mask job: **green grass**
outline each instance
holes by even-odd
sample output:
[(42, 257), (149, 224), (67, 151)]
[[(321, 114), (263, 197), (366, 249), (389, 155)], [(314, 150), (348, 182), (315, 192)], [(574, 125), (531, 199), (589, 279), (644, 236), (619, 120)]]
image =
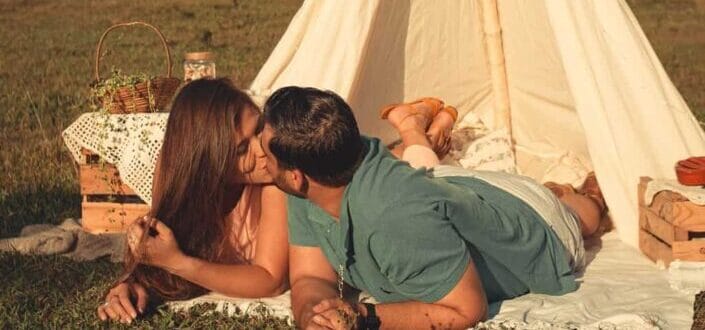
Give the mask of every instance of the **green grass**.
[[(3, 274), (3, 290), (0, 290), (0, 329), (30, 329), (49, 328), (56, 329), (73, 328), (78, 329), (103, 327), (107, 325), (97, 318), (95, 311), (105, 292), (119, 274), (114, 264), (102, 260), (91, 262), (73, 262), (66, 258), (58, 256), (23, 256), (16, 254), (0, 254), (0, 274)], [(287, 329), (291, 328), (284, 320), (274, 317), (263, 311), (247, 314), (241, 313), (232, 317), (214, 311), (215, 306), (205, 304), (197, 306), (186, 312), (175, 312), (162, 307), (152, 312), (151, 316), (135, 320), (131, 325), (141, 328), (167, 329), (176, 327), (202, 329), (226, 328), (231, 329)], [(112, 322), (111, 327), (127, 328), (128, 326)]]
[[(59, 134), (81, 114), (89, 110), (88, 97), (89, 85), (93, 80), (94, 52), (101, 34), (112, 24), (136, 20), (146, 21), (158, 27), (167, 38), (172, 52), (174, 76), (182, 78), (182, 55), (189, 51), (210, 50), (216, 54), (217, 71), (220, 76), (229, 76), (241, 87), (249, 84), (279, 39), (300, 4), (301, 0), (251, 1), (214, 0), (204, 1), (170, 0), (134, 1), (36, 0), (22, 1), (0, 0), (0, 41), (0, 146), (0, 238), (14, 236), (26, 225), (36, 223), (60, 223), (65, 217), (80, 217), (80, 195), (74, 164)], [(4, 282), (0, 290), (0, 328), (100, 328), (95, 311), (106, 289), (115, 279), (120, 267), (105, 260), (78, 264), (62, 257), (24, 257), (12, 254), (0, 254), (0, 271)], [(107, 53), (101, 62), (101, 71), (107, 73), (114, 66), (128, 73), (166, 74), (165, 56), (158, 37), (148, 29), (128, 28), (111, 31), (104, 43)], [(174, 313), (163, 309), (136, 325), (147, 328), (286, 328), (286, 324), (274, 318), (232, 317), (205, 312), (210, 307), (202, 306), (186, 314)]]
[(631, 7), (644, 31), (673, 82), (682, 95), (701, 124), (701, 126), (705, 126), (705, 0), (627, 0)]
[[(205, 1), (171, 0), (133, 1), (115, 0), (91, 1), (83, 0), (0, 0), (0, 85), (0, 238), (17, 235), (23, 226), (35, 223), (58, 223), (67, 217), (80, 217), (80, 197), (75, 168), (60, 136), (61, 132), (82, 113), (88, 111), (87, 99), (89, 86), (93, 79), (94, 52), (100, 35), (113, 23), (141, 20), (157, 25), (167, 37), (172, 53), (174, 76), (182, 77), (181, 62), (184, 52), (208, 49), (216, 53), (218, 75), (231, 77), (239, 86), (248, 86), (285, 29), (302, 0), (248, 1), (217, 0)], [(119, 267), (104, 260), (87, 263), (76, 263), (61, 257), (25, 257), (13, 254), (0, 254), (0, 271), (4, 282), (0, 290), (0, 328), (93, 328), (102, 326), (95, 316), (95, 308), (102, 299), (103, 292), (114, 280)], [(701, 122), (705, 120), (705, 0), (628, 0), (671, 78)], [(165, 74), (164, 55), (156, 35), (145, 29), (117, 29), (109, 35), (103, 47), (108, 51), (100, 67), (104, 73), (114, 66), (128, 73)], [(220, 314), (203, 313), (209, 306), (203, 306), (187, 315), (162, 310), (137, 324), (141, 327), (242, 328), (281, 327), (285, 324), (271, 318), (257, 319), (242, 317), (230, 318)]]

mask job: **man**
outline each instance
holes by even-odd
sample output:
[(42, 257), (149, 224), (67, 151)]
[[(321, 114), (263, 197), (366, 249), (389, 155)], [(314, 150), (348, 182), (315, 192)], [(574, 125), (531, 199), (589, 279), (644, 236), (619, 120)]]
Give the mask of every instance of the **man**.
[[(581, 263), (579, 253), (573, 253), (552, 227), (559, 227), (554, 218), (567, 217), (559, 205), (548, 211), (535, 206), (543, 203), (552, 207), (560, 203), (552, 196), (536, 202), (535, 197), (543, 198), (543, 187), (537, 194), (518, 192), (534, 205), (509, 193), (513, 186), (541, 186), (520, 177), (503, 174), (478, 174), (482, 179), (451, 169), (442, 174), (413, 169), (407, 163), (394, 158), (378, 140), (361, 137), (354, 116), (348, 105), (334, 93), (310, 88), (286, 87), (275, 92), (266, 103), (261, 141), (267, 157), (267, 166), (279, 187), (288, 193), (290, 256), (290, 277), (294, 315), (299, 326), (309, 329), (341, 328), (355, 323), (362, 328), (467, 328), (486, 318), (488, 302), (498, 301), (531, 292), (561, 294), (575, 290), (574, 268)], [(406, 145), (429, 146), (424, 133), (423, 113), (411, 111), (390, 119), (397, 127)], [(367, 292), (381, 303), (377, 305), (347, 303), (340, 299), (342, 281), (351, 286)]]

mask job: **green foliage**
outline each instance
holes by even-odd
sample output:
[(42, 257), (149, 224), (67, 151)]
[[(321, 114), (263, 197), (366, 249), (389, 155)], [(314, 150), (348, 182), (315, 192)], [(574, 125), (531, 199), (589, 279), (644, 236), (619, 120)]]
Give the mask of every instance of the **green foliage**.
[(125, 74), (119, 69), (113, 68), (110, 78), (98, 81), (94, 87), (95, 91), (98, 96), (106, 95), (106, 91), (110, 91), (118, 88), (130, 86), (134, 86), (142, 82), (149, 81), (147, 80), (151, 79), (155, 77), (150, 77), (143, 73), (137, 74)]
[[(155, 103), (153, 91), (149, 81), (156, 77), (151, 77), (144, 73), (134, 74), (125, 74), (119, 69), (113, 68), (111, 77), (97, 81), (91, 88), (91, 99), (94, 101), (91, 107), (93, 111), (97, 111), (104, 114), (108, 114), (108, 110), (107, 106), (121, 88), (127, 88), (131, 90), (133, 94), (136, 94), (137, 84), (146, 83), (149, 100), (149, 111), (155, 112)], [(136, 108), (133, 105), (132, 109)], [(128, 110), (130, 109), (128, 103)]]
[(703, 127), (705, 126), (705, 0), (627, 0), (630, 6), (656, 53), (671, 79)]

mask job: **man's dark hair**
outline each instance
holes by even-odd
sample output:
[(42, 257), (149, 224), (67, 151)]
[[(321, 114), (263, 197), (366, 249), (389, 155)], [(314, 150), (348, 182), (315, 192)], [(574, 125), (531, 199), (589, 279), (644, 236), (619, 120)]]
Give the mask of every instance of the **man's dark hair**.
[(321, 184), (332, 187), (338, 187), (348, 184), (351, 180), (364, 155), (364, 146), (352, 111), (345, 101), (335, 93), (312, 88), (292, 87), (284, 87), (273, 93), (264, 106), (264, 120), (275, 131), (268, 147), (277, 159), (280, 167), (287, 169), (298, 169)]

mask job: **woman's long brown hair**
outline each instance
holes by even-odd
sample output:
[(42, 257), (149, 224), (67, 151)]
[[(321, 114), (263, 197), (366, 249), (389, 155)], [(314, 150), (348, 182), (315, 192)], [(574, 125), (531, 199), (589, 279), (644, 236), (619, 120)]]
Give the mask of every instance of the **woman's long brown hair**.
[[(239, 133), (241, 114), (247, 108), (258, 109), (248, 95), (234, 87), (228, 79), (195, 80), (183, 87), (173, 101), (161, 151), (159, 168), (154, 179), (153, 200), (150, 216), (157, 218), (171, 228), (183, 254), (213, 262), (219, 261), (227, 238), (225, 219), (241, 196), (243, 187), (232, 182), (237, 166), (237, 146), (242, 138)], [(206, 289), (157, 267), (143, 265), (128, 251), (126, 255), (124, 279), (128, 278), (141, 284), (164, 300), (176, 300), (187, 299), (206, 293)]]

